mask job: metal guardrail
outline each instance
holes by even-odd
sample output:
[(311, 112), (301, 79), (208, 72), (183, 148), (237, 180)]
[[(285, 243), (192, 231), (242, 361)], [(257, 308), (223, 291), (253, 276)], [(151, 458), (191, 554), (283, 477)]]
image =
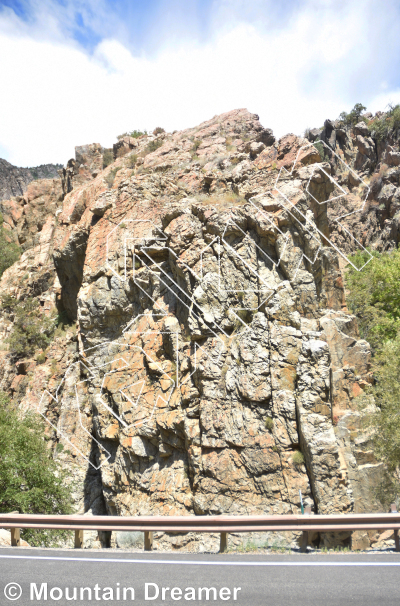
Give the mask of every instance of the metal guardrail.
[(396, 551), (400, 551), (399, 539), (400, 515), (392, 504), (392, 513), (328, 515), (311, 515), (311, 509), (307, 507), (304, 515), (246, 516), (142, 516), (130, 517), (108, 516), (60, 515), (13, 514), (0, 514), (0, 527), (11, 529), (12, 546), (20, 545), (20, 528), (26, 528), (75, 530), (75, 548), (83, 547), (83, 530), (112, 531), (143, 531), (145, 536), (144, 546), (145, 550), (152, 550), (153, 532), (181, 533), (194, 532), (221, 533), (220, 551), (226, 551), (228, 533), (244, 532), (291, 531), (303, 531), (301, 550), (306, 551), (309, 532), (334, 532), (364, 530), (394, 530)]

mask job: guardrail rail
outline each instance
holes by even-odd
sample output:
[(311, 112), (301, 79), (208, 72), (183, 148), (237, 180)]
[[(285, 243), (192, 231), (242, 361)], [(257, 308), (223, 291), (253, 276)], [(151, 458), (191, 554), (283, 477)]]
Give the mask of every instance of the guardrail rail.
[(391, 505), (391, 513), (328, 515), (311, 515), (311, 508), (307, 507), (304, 515), (290, 515), (230, 516), (226, 515), (210, 516), (141, 516), (130, 517), (108, 516), (66, 515), (0, 514), (0, 527), (11, 530), (11, 546), (20, 546), (20, 528), (26, 528), (75, 530), (75, 548), (83, 547), (83, 530), (110, 531), (144, 531), (144, 551), (152, 550), (154, 532), (186, 533), (191, 532), (220, 533), (220, 552), (227, 551), (229, 533), (243, 532), (302, 531), (301, 551), (307, 550), (308, 532), (334, 532), (364, 530), (393, 530), (394, 534), (396, 551), (400, 551), (399, 539), (400, 517), (395, 505)]

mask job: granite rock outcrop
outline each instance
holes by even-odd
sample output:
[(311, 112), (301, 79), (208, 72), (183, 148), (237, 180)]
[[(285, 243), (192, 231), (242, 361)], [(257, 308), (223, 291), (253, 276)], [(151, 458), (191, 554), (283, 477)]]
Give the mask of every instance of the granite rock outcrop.
[[(45, 351), (45, 362), (15, 360), (3, 350), (0, 386), (16, 399), (23, 410), (38, 409), (48, 421), (48, 436), (65, 447), (57, 457), (70, 471), (72, 492), (79, 511), (120, 515), (288, 514), (300, 512), (300, 494), (318, 513), (345, 513), (379, 508), (371, 490), (381, 468), (370, 451), (369, 437), (363, 434), (353, 401), (372, 380), (369, 344), (359, 337), (356, 319), (347, 309), (344, 277), (350, 254), (363, 245), (386, 251), (398, 243), (399, 170), (394, 139), (377, 150), (363, 123), (344, 131), (330, 122), (308, 139), (289, 134), (276, 141), (271, 130), (263, 127), (257, 116), (241, 108), (216, 117), (192, 129), (125, 140), (114, 148), (115, 162), (103, 170), (103, 148), (97, 144), (77, 148), (76, 158), (61, 173), (62, 184), (44, 180), (29, 188), (23, 200), (4, 202), (4, 219), (26, 250), (20, 260), (5, 272), (0, 283), (0, 296), (10, 292), (22, 299), (32, 293), (42, 301), (43, 313), (66, 313), (70, 323)], [(159, 548), (215, 549), (217, 537), (161, 534), (154, 539)], [(323, 545), (349, 544), (348, 534), (310, 537)], [(364, 532), (353, 539), (354, 545), (370, 546), (377, 538)], [(12, 328), (12, 318), (3, 318), (0, 328), (3, 341)], [(93, 536), (89, 545), (104, 543), (109, 538)], [(318, 136), (327, 151), (310, 140)], [(113, 536), (112, 545), (124, 539)]]

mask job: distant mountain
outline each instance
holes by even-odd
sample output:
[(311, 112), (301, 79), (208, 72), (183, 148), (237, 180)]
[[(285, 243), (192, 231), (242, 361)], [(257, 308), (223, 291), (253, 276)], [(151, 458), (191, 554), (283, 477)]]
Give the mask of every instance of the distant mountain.
[(0, 201), (8, 199), (14, 196), (23, 195), (29, 183), (34, 180), (39, 179), (58, 177), (57, 169), (63, 168), (61, 164), (47, 164), (29, 168), (16, 167), (3, 159), (0, 159)]

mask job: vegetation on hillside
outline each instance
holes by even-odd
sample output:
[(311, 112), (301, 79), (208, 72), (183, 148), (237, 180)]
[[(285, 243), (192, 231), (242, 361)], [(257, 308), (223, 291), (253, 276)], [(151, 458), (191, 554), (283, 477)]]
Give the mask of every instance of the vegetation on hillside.
[[(349, 308), (357, 317), (361, 336), (369, 341), (373, 348), (373, 367), (375, 384), (359, 398), (360, 405), (366, 412), (364, 420), (366, 427), (372, 431), (376, 457), (387, 465), (387, 472), (377, 490), (377, 495), (383, 503), (389, 503), (400, 496), (400, 313), (400, 249), (390, 252), (380, 253), (373, 252), (374, 259), (360, 272), (350, 269), (347, 275), (347, 283), (350, 293), (347, 299)], [(355, 263), (368, 260), (366, 253), (359, 253), (353, 257)], [(376, 407), (370, 405), (375, 402)]]
[[(348, 272), (346, 282), (350, 292), (347, 298), (348, 306), (357, 317), (361, 336), (370, 342), (374, 349), (379, 350), (386, 341), (395, 339), (400, 329), (400, 250), (397, 249), (391, 252), (381, 253), (370, 251), (374, 258), (366, 266), (362, 271), (358, 272), (351, 268)], [(362, 266), (369, 258), (368, 253), (363, 252), (353, 256), (352, 262), (358, 267)]]
[(381, 118), (378, 118), (369, 124), (369, 129), (371, 134), (375, 140), (380, 141), (386, 138), (391, 131), (400, 131), (400, 105), (390, 106), (389, 111), (384, 114)]
[[(16, 511), (20, 513), (55, 514), (66, 514), (72, 511), (69, 492), (65, 485), (65, 475), (53, 458), (44, 438), (45, 434), (44, 422), (39, 415), (31, 412), (22, 417), (4, 392), (0, 392), (0, 512), (5, 513)], [(35, 529), (26, 529), (21, 531), (21, 536), (32, 545), (43, 546), (48, 546), (53, 544), (65, 535), (65, 531), (42, 531)]]
[(114, 158), (112, 149), (105, 149), (104, 153), (103, 154), (103, 169), (105, 168), (114, 162)]
[(146, 135), (149, 134), (146, 130), (142, 130), (144, 131), (134, 129), (134, 130), (127, 132), (121, 134), (117, 136), (118, 141), (119, 140), (127, 136), (135, 138), (138, 138), (142, 136), (142, 135)]
[(349, 113), (343, 112), (339, 115), (339, 120), (344, 124), (353, 126), (360, 122), (362, 114), (367, 108), (360, 103), (356, 103), (352, 110)]
[(161, 140), (153, 140), (149, 142), (145, 149), (145, 150), (147, 153), (151, 153), (155, 151), (165, 143)]
[(7, 231), (3, 226), (3, 217), (0, 212), (0, 278), (5, 270), (12, 265), (18, 260), (21, 255), (21, 251), (18, 245), (12, 241), (10, 235)]
[(355, 126), (358, 122), (363, 121), (367, 123), (371, 136), (377, 141), (382, 141), (388, 136), (391, 131), (400, 131), (400, 103), (394, 106), (389, 103), (389, 109), (380, 117), (368, 120), (362, 115), (367, 108), (360, 103), (357, 103), (349, 113), (343, 112), (340, 114), (339, 119), (342, 124), (348, 126)]
[(41, 312), (39, 301), (33, 298), (27, 298), (23, 300), (19, 300), (9, 295), (2, 297), (1, 306), (1, 311), (7, 313), (13, 323), (10, 336), (6, 339), (11, 353), (19, 357), (24, 356), (31, 356), (37, 349), (45, 349), (51, 341), (58, 322), (57, 318), (47, 316)]

